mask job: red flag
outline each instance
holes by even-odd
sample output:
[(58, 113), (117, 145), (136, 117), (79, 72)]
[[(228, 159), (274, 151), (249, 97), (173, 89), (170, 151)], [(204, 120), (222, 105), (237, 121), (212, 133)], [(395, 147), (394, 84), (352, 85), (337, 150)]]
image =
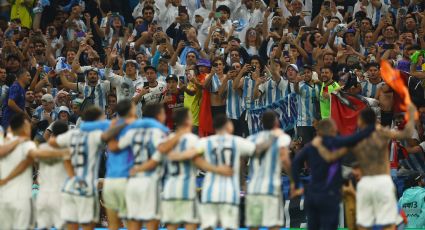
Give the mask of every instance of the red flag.
[[(213, 134), (214, 133), (211, 109), (210, 93), (207, 89), (203, 89), (202, 92), (202, 97), (200, 106), (199, 123), (199, 136), (202, 137), (208, 136)], [(199, 74), (198, 79), (201, 83), (202, 84), (207, 76), (207, 74)]]
[(349, 135), (355, 132), (357, 128), (357, 119), (360, 113), (363, 109), (367, 107), (366, 103), (359, 99), (353, 96), (345, 94), (344, 97), (350, 104), (349, 106), (341, 101), (335, 94), (331, 94), (331, 117), (335, 122), (337, 126), (338, 130), (341, 135)]

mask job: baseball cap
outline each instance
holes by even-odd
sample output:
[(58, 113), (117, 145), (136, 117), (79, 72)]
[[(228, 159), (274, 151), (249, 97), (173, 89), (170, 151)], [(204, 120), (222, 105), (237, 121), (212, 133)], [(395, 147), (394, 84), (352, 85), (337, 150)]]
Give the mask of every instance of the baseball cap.
[(59, 108), (59, 112), (57, 113), (66, 112), (70, 115), (70, 111), (68, 107), (64, 106), (60, 106)]
[(200, 66), (211, 67), (211, 62), (207, 59), (199, 59), (197, 63), (197, 66)]
[(173, 80), (178, 81), (178, 77), (176, 75), (172, 74), (171, 74), (167, 76), (165, 80), (166, 82), (170, 82), (168, 81)]
[(145, 72), (150, 69), (154, 71), (155, 72), (157, 72), (156, 68), (150, 65), (149, 65), (145, 67), (144, 66), (144, 70)]
[(307, 64), (306, 64), (302, 67), (305, 69), (313, 70), (312, 66)]
[(54, 100), (54, 99), (52, 95), (50, 94), (46, 94), (44, 95), (43, 95), (41, 99), (43, 102), (47, 102), (47, 103), (55, 101)]
[(289, 67), (293, 67), (291, 68), (295, 69), (296, 72), (299, 72), (299, 70), (297, 66), (298, 65), (292, 64), (291, 64), (287, 66), (286, 71), (287, 71)]

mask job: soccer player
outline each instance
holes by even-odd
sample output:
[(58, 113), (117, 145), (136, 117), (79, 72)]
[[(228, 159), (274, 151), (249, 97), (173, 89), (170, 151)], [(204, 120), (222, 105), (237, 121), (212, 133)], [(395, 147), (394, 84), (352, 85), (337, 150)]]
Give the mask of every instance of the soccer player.
[[(0, 188), (0, 229), (29, 229), (32, 225), (33, 207), (31, 198), (32, 186), (32, 167), (28, 167), (32, 165), (32, 159), (29, 155), (31, 150), (35, 150), (36, 146), (34, 142), (31, 141), (23, 141), (16, 146), (11, 153), (0, 159), (0, 176), (2, 180)], [(13, 134), (13, 140), (25, 138), (27, 140), (31, 138), (31, 123), (25, 116), (23, 113), (16, 113), (10, 119), (9, 124)], [(11, 175), (14, 170), (23, 160), (25, 163), (21, 175)]]
[[(63, 187), (61, 214), (62, 219), (66, 221), (68, 229), (78, 229), (79, 225), (82, 225), (83, 229), (94, 229), (94, 224), (98, 219), (98, 214), (99, 208), (98, 203), (97, 190), (95, 183), (97, 176), (97, 165), (100, 151), (103, 143), (115, 136), (124, 128), (126, 124), (122, 124), (115, 127), (105, 132), (101, 130), (85, 131), (78, 129), (74, 129), (49, 140), (49, 144), (54, 147), (58, 147), (62, 148), (67, 147), (71, 149), (70, 159), (66, 159), (65, 163), (71, 164), (73, 168), (73, 175), (69, 175)], [(97, 107), (92, 106), (86, 109), (83, 115), (83, 122), (90, 122), (102, 119), (104, 113)]]
[(247, 138), (254, 143), (262, 143), (270, 139), (274, 139), (271, 146), (260, 157), (253, 157), (250, 164), (251, 170), (246, 199), (245, 217), (247, 227), (251, 229), (255, 229), (259, 227), (266, 227), (272, 229), (279, 229), (284, 223), (283, 207), (281, 187), (281, 178), (282, 166), (289, 175), (290, 166), (289, 147), (291, 139), (286, 133), (275, 139), (273, 132), (275, 130), (280, 130), (278, 117), (274, 111), (269, 110), (264, 113), (262, 117), (262, 123), (265, 130)]
[[(164, 187), (162, 199), (162, 208), (161, 221), (166, 224), (169, 230), (176, 230), (180, 224), (184, 224), (184, 229), (196, 229), (199, 222), (198, 205), (196, 190), (196, 170), (195, 165), (200, 168), (206, 171), (211, 171), (224, 176), (229, 176), (233, 175), (233, 170), (227, 166), (213, 166), (207, 163), (198, 153), (196, 148), (198, 140), (197, 136), (191, 133), (193, 122), (190, 112), (187, 108), (179, 108), (174, 113), (174, 119), (176, 123), (176, 132), (170, 135), (158, 148), (166, 151), (172, 148), (167, 153), (167, 159), (162, 161), (166, 170)], [(137, 166), (132, 169), (132, 174), (139, 172), (153, 170), (160, 162), (152, 159), (142, 165)]]
[[(108, 218), (108, 228), (114, 230), (120, 229), (120, 218), (122, 219), (126, 217), (126, 211), (125, 194), (127, 183), (128, 173), (133, 164), (131, 157), (131, 152), (130, 148), (126, 148), (117, 152), (109, 152), (107, 160), (106, 174), (103, 186), (103, 191), (102, 195)], [(129, 99), (124, 99), (117, 103), (116, 110), (119, 117), (117, 121), (118, 125), (125, 123), (125, 120), (132, 120), (136, 118), (136, 107)]]
[[(161, 167), (157, 167), (151, 171), (138, 173), (129, 179), (127, 184), (126, 195), (128, 230), (139, 230), (142, 226), (143, 221), (145, 221), (147, 229), (157, 229), (159, 224), (160, 215), (159, 194), (160, 185)], [(134, 165), (138, 165), (148, 161), (152, 158), (159, 161), (160, 154), (157, 150), (157, 146), (162, 141), (166, 134), (162, 129), (154, 127), (149, 128), (135, 128), (131, 129), (120, 138), (118, 142), (112, 141), (108, 143), (109, 150), (116, 151), (130, 147), (133, 154), (134, 161)], [(166, 116), (164, 108), (162, 104), (150, 104), (145, 106), (143, 111), (144, 117), (154, 118), (161, 123), (165, 122)]]
[[(383, 229), (394, 229), (397, 222), (398, 214), (397, 202), (395, 192), (395, 187), (390, 175), (390, 166), (388, 150), (388, 144), (391, 139), (403, 139), (410, 138), (415, 127), (414, 118), (416, 111), (415, 106), (411, 104), (408, 108), (409, 116), (409, 120), (403, 131), (398, 131), (392, 130), (378, 126), (369, 138), (364, 139), (351, 149), (359, 163), (362, 174), (362, 177), (357, 185), (356, 204), (357, 209), (356, 214), (356, 219), (359, 229), (367, 229), (377, 225), (383, 226)], [(314, 143), (322, 155), (324, 155), (328, 161), (337, 160), (349, 151), (339, 151), (335, 154), (328, 151), (327, 146), (321, 145), (322, 141), (319, 137)], [(376, 124), (376, 116), (372, 109), (366, 109), (362, 111), (358, 124), (360, 128)]]
[(207, 172), (204, 181), (202, 191), (202, 196), (200, 208), (201, 228), (215, 228), (220, 223), (223, 228), (227, 228), (234, 229), (238, 228), (240, 195), (239, 177), (240, 159), (241, 156), (249, 156), (260, 153), (268, 147), (257, 146), (251, 142), (240, 137), (232, 135), (234, 128), (232, 122), (224, 115), (219, 115), (215, 117), (213, 124), (217, 134), (201, 139), (198, 144), (198, 148), (204, 155), (205, 160), (210, 164), (215, 166), (224, 165), (233, 168), (234, 174), (230, 177), (225, 177), (212, 172)]
[[(37, 213), (36, 217), (37, 221), (37, 228), (42, 229), (49, 229), (52, 227), (59, 229), (63, 228), (65, 224), (60, 215), (61, 203), (61, 189), (67, 176), (63, 162), (63, 157), (55, 157), (51, 155), (42, 154), (43, 152), (38, 151), (30, 155), (40, 162), (39, 167), (39, 176), (38, 180), (40, 187), (36, 202), (36, 209)], [(68, 131), (68, 124), (62, 121), (57, 121), (52, 126), (51, 130), (53, 138)], [(56, 150), (53, 148), (46, 143), (44, 143), (39, 146), (39, 150)]]

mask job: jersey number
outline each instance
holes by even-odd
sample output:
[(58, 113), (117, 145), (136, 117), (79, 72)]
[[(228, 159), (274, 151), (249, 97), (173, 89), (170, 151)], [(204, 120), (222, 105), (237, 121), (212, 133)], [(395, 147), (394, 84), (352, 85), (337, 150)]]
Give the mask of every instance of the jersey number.
[(226, 148), (222, 148), (220, 152), (217, 148), (215, 148), (212, 150), (212, 154), (214, 159), (215, 164), (217, 165), (220, 163), (232, 167), (234, 166), (234, 151), (232, 148), (224, 147)]

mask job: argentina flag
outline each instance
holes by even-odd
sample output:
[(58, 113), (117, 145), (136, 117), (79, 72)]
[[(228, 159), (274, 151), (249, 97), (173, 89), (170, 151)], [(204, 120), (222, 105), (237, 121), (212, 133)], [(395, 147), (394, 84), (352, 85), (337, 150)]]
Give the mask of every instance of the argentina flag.
[(249, 110), (247, 112), (247, 121), (249, 130), (251, 135), (257, 133), (263, 129), (261, 121), (262, 114), (267, 110), (271, 110), (275, 111), (278, 115), (280, 123), (282, 129), (286, 131), (292, 129), (296, 126), (297, 117), (298, 113), (297, 108), (297, 101), (296, 94), (290, 94), (285, 97), (269, 105), (260, 108)]

